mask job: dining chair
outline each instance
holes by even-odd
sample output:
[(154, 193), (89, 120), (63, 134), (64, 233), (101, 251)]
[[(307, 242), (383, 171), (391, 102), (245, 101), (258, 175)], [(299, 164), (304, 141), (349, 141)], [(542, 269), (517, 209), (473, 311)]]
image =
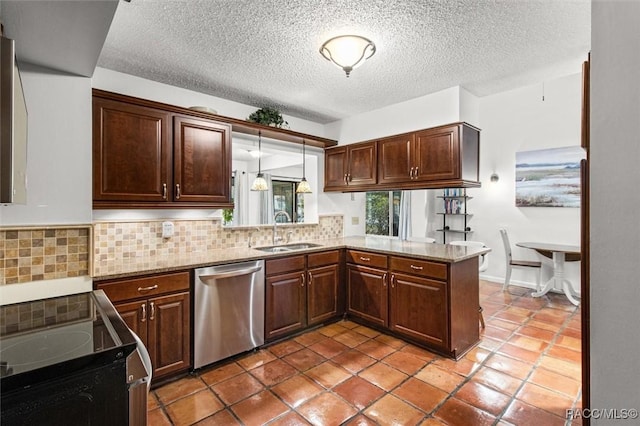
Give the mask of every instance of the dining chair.
[[(448, 244), (453, 245), (472, 247), (483, 248), (487, 247), (483, 242), (475, 241), (453, 241)], [(483, 272), (487, 270), (489, 265), (488, 252), (479, 257), (481, 257), (479, 264), (479, 272)], [(485, 328), (485, 324), (483, 314), (483, 309), (480, 305), (479, 310), (479, 318), (480, 324), (483, 330)]]
[(540, 284), (542, 264), (540, 261), (514, 260), (512, 256), (511, 246), (506, 229), (502, 228), (500, 230), (506, 257), (506, 268), (505, 281), (503, 287), (503, 291), (505, 291), (509, 284), (512, 271), (513, 268), (532, 269), (537, 269), (536, 291), (540, 292)]

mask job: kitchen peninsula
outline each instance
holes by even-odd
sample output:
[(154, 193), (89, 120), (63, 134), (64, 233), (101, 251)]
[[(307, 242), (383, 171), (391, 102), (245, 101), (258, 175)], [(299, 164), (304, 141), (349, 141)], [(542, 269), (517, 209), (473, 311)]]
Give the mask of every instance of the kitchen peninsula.
[(165, 256), (155, 256), (107, 260), (102, 273), (94, 275), (94, 286), (105, 291), (111, 298), (110, 290), (128, 292), (122, 285), (130, 287), (129, 299), (114, 302), (117, 309), (133, 309), (128, 315), (121, 311), (123, 318), (134, 323), (128, 325), (135, 329), (142, 317), (150, 311), (149, 301), (164, 296), (181, 297), (181, 304), (176, 304), (175, 321), (184, 324), (178, 335), (163, 339), (168, 344), (183, 341), (182, 362), (174, 360), (169, 364), (181, 365), (174, 373), (190, 369), (188, 337), (191, 327), (186, 314), (194, 303), (186, 294), (190, 289), (183, 281), (194, 268), (262, 259), (266, 262), (266, 287), (265, 332), (268, 344), (322, 323), (327, 323), (344, 317), (405, 339), (457, 360), (479, 342), (479, 298), (478, 257), (490, 250), (448, 245), (412, 242), (370, 237), (346, 237), (314, 240), (312, 247), (271, 253), (247, 246)]

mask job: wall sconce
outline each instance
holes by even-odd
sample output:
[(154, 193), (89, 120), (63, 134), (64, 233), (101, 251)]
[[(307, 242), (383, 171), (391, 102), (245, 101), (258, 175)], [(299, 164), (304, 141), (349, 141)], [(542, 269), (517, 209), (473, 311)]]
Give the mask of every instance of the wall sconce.
[(352, 70), (361, 65), (364, 61), (372, 56), (377, 51), (374, 43), (368, 39), (357, 35), (344, 35), (332, 38), (328, 40), (321, 46), (320, 51), (323, 57), (345, 71), (347, 77), (349, 77)]
[(494, 183), (499, 181), (499, 177), (497, 173), (495, 173), (495, 172), (491, 174), (490, 179), (491, 182)]

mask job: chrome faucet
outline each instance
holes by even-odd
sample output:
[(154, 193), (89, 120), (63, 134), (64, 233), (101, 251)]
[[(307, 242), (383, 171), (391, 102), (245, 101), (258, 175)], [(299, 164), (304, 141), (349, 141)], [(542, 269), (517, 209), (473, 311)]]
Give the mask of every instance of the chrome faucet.
[(285, 211), (279, 211), (274, 214), (273, 235), (273, 245), (276, 245), (277, 242), (282, 240), (283, 238), (279, 236), (277, 236), (277, 219), (279, 215), (284, 214), (289, 222), (291, 222), (291, 218), (289, 214)]

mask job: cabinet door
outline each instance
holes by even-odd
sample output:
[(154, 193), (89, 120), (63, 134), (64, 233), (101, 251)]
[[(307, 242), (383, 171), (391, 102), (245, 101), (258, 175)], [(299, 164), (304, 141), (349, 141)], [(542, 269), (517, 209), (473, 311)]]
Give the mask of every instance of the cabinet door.
[(375, 185), (377, 180), (377, 146), (376, 142), (371, 142), (367, 143), (361, 143), (348, 146), (348, 167), (347, 182), (349, 186)]
[(421, 181), (429, 181), (455, 179), (460, 179), (459, 126), (456, 125), (427, 130), (415, 133), (415, 139), (413, 153), (413, 166), (418, 168), (414, 180)]
[(338, 315), (338, 308), (337, 303), (339, 275), (339, 264), (311, 269), (308, 272), (308, 284), (307, 291), (308, 295), (307, 306), (308, 325), (320, 323)]
[(300, 330), (306, 326), (306, 315), (305, 311), (306, 297), (306, 275), (304, 271), (271, 276), (266, 278), (265, 338), (269, 340)]
[(113, 305), (116, 309), (129, 328), (137, 335), (138, 335), (148, 349), (147, 320), (148, 322), (148, 307), (145, 299), (137, 302), (120, 303)]
[(416, 277), (402, 274), (392, 273), (391, 278), (390, 328), (394, 331), (420, 341), (448, 349), (448, 317), (446, 283), (429, 279)]
[(413, 166), (410, 163), (410, 159), (413, 136), (412, 134), (406, 134), (388, 138), (378, 141), (378, 147), (380, 159), (378, 163), (378, 183), (383, 184), (401, 182), (406, 182), (411, 180), (411, 171)]
[(348, 313), (361, 318), (379, 326), (386, 326), (388, 311), (387, 276), (386, 271), (349, 264), (347, 267), (347, 276), (348, 296), (347, 309)]
[(160, 110), (94, 97), (93, 102), (93, 200), (106, 201), (166, 201), (168, 197), (170, 170), (169, 114)]
[(206, 120), (175, 116), (174, 121), (174, 184), (173, 193), (174, 201), (187, 202), (230, 203), (231, 157), (231, 129), (229, 125)]
[(190, 300), (188, 292), (184, 292), (148, 299), (148, 348), (154, 368), (154, 377), (163, 376), (167, 374), (183, 370), (187, 370), (190, 366)]
[(340, 190), (346, 187), (347, 161), (347, 151), (346, 147), (336, 147), (325, 150), (325, 190)]

